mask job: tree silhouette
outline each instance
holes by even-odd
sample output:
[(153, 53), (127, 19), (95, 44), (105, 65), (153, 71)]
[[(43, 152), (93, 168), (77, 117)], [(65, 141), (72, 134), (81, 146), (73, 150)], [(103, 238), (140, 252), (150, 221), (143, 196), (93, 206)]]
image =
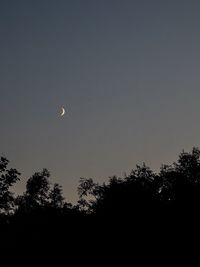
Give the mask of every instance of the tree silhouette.
[(187, 153), (183, 151), (179, 156), (177, 163), (172, 163), (174, 164), (170, 166), (166, 165), (162, 165), (159, 176), (161, 182), (160, 191), (160, 195), (162, 200), (173, 208), (177, 209), (185, 212), (193, 209), (200, 205), (200, 150), (194, 147), (191, 153)]
[[(195, 234), (199, 231), (200, 195), (200, 152), (199, 148), (194, 148), (190, 153), (182, 152), (179, 156), (178, 160), (170, 165), (162, 165), (157, 174), (144, 164), (136, 166), (129, 174), (122, 177), (113, 176), (109, 178), (107, 183), (95, 183), (92, 178), (80, 178), (78, 189), (79, 201), (74, 205), (64, 201), (62, 194), (62, 187), (56, 183), (51, 186), (49, 170), (45, 169), (32, 175), (28, 180), (25, 193), (15, 199), (9, 188), (19, 179), (19, 173), (14, 169), (7, 169), (8, 159), (0, 158), (0, 209), (3, 215), (0, 216), (1, 232), (1, 239), (4, 245), (7, 241), (10, 246), (14, 244), (18, 247), (29, 245), (33, 249), (39, 246), (48, 248), (55, 243), (57, 247), (61, 246), (61, 241), (67, 240), (69, 245), (75, 242), (74, 247), (84, 241), (87, 245), (103, 242), (103, 248), (107, 245), (117, 247), (120, 239), (122, 244), (126, 244), (128, 239), (135, 243), (134, 252), (141, 243), (141, 246), (157, 238), (160, 245), (160, 237), (167, 238), (166, 229), (170, 230), (170, 237), (179, 229), (195, 229)], [(18, 206), (15, 210), (14, 203)]]
[(129, 176), (123, 178), (119, 178), (115, 176), (111, 177), (108, 184), (101, 185), (94, 183), (92, 179), (87, 179), (81, 178), (79, 188), (78, 186), (78, 191), (80, 199), (79, 202), (83, 207), (88, 209), (92, 212), (99, 214), (111, 216), (126, 216), (130, 215), (131, 216), (142, 209), (144, 213), (144, 210), (148, 211), (150, 207), (156, 206), (159, 200), (157, 175), (153, 173), (151, 169), (144, 164), (141, 166), (136, 165), (136, 169), (132, 170)]
[(6, 213), (13, 211), (14, 205), (14, 197), (12, 192), (10, 192), (10, 187), (11, 187), (19, 180), (20, 180), (19, 176), (20, 174), (17, 170), (12, 168), (10, 169), (8, 169), (8, 165), (9, 161), (6, 158), (2, 157), (0, 159), (0, 211)]
[(50, 205), (51, 207), (56, 209), (61, 208), (63, 207), (64, 203), (64, 197), (62, 195), (62, 188), (59, 184), (55, 183), (52, 190), (50, 192), (49, 197)]
[(18, 209), (21, 209), (25, 211), (30, 211), (35, 209), (44, 207), (48, 206), (49, 200), (50, 181), (49, 180), (50, 174), (48, 170), (44, 169), (40, 172), (36, 172), (33, 176), (28, 179), (26, 186), (26, 192), (21, 196), (20, 196), (16, 199), (16, 203), (18, 207)]
[(90, 214), (90, 212), (94, 212), (97, 202), (100, 201), (103, 196), (103, 194), (105, 185), (104, 183), (101, 187), (98, 183), (94, 183), (93, 179), (90, 178), (88, 179), (81, 177), (79, 181), (78, 191), (79, 199), (78, 203), (81, 210), (87, 210)]

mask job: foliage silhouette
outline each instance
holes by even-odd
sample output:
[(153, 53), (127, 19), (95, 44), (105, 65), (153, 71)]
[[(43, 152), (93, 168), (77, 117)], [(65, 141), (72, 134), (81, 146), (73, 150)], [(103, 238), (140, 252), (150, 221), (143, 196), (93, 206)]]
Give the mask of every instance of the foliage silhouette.
[(10, 187), (11, 187), (19, 180), (20, 180), (19, 176), (20, 174), (17, 170), (12, 168), (10, 169), (8, 169), (8, 165), (9, 161), (6, 158), (2, 157), (0, 159), (0, 209), (1, 213), (8, 213), (13, 211), (14, 205), (14, 198), (13, 193), (9, 191)]
[(62, 194), (62, 188), (59, 184), (55, 183), (54, 186), (49, 195), (50, 202), (50, 206), (53, 208), (62, 208), (64, 204), (64, 198)]
[(28, 179), (26, 186), (26, 191), (22, 196), (18, 196), (16, 200), (16, 204), (18, 205), (18, 209), (22, 209), (24, 212), (39, 208), (39, 207), (43, 207), (47, 206), (48, 202), (48, 196), (50, 188), (50, 184), (49, 180), (50, 174), (48, 170), (44, 168), (42, 172), (36, 172), (33, 176)]
[(161, 232), (164, 240), (179, 232), (183, 228), (186, 236), (186, 229), (195, 230), (195, 234), (199, 232), (200, 192), (200, 151), (197, 147), (189, 153), (182, 151), (177, 161), (171, 165), (162, 165), (158, 174), (154, 172), (144, 164), (133, 169), (130, 174), (123, 177), (110, 177), (107, 183), (98, 184), (90, 178), (80, 178), (78, 189), (79, 200), (76, 205), (66, 202), (62, 194), (62, 187), (57, 184), (51, 184), (49, 171), (45, 169), (36, 173), (28, 179), (25, 193), (15, 199), (9, 188), (20, 178), (17, 170), (7, 168), (8, 160), (1, 157), (0, 166), (0, 201), (1, 215), (0, 220), (4, 248), (7, 241), (7, 247), (29, 246), (33, 248), (38, 247), (50, 249), (51, 246), (60, 248), (62, 243), (69, 249), (77, 244), (99, 244), (103, 242), (105, 249), (112, 245), (115, 249), (119, 241), (125, 244), (128, 238), (135, 241), (133, 246), (135, 250), (142, 245), (142, 240), (148, 241), (156, 239), (159, 245)]

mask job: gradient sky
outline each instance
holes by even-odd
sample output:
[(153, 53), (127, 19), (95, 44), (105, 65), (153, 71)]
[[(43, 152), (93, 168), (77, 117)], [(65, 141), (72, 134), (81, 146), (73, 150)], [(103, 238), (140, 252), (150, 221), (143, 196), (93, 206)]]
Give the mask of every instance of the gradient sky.
[[(162, 163), (170, 163), (176, 160), (182, 149), (188, 150), (200, 145), (200, 126), (199, 122), (200, 106), (200, 1), (187, 0), (135, 0), (64, 0), (29, 0), (0, 0), (0, 7), (0, 152), (11, 161), (10, 167), (16, 167), (22, 174), (22, 180), (14, 187), (17, 193), (24, 191), (27, 179), (36, 171), (40, 171), (44, 167), (48, 168), (52, 174), (51, 181), (61, 183), (67, 201), (74, 202), (77, 198), (76, 188), (80, 177), (91, 177), (100, 182), (106, 181), (110, 175), (127, 173), (138, 164), (145, 162), (156, 171)], [(68, 113), (63, 117), (59, 116), (63, 105)]]

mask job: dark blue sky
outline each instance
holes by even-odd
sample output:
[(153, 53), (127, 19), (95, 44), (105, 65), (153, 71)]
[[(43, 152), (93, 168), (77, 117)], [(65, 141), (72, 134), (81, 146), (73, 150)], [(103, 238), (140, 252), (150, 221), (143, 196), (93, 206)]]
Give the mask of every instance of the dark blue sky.
[[(24, 189), (25, 181), (36, 171), (40, 171), (44, 166), (52, 172), (51, 181), (61, 183), (68, 202), (77, 199), (76, 188), (80, 177), (91, 177), (100, 182), (104, 181), (111, 175), (121, 175), (124, 171), (128, 172), (137, 164), (145, 162), (155, 170), (163, 163), (170, 163), (176, 160), (178, 154), (183, 149), (189, 150), (194, 146), (200, 146), (199, 104), (200, 94), (200, 30), (199, 1), (124, 0), (103, 0), (39, 1), (1, 0), (0, 5), (0, 118), (1, 125), (0, 140), (0, 153), (8, 157), (12, 165), (22, 172), (22, 180), (16, 187), (16, 192), (21, 193)], [(66, 108), (67, 114), (62, 119), (59, 115), (62, 105)]]

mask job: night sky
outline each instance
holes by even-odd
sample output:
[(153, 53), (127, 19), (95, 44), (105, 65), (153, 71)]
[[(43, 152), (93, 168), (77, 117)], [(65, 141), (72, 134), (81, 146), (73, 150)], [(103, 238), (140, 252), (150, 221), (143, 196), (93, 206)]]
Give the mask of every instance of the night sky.
[[(80, 177), (93, 178), (101, 183), (114, 174), (121, 176), (124, 172), (129, 173), (135, 165), (145, 162), (154, 170), (158, 170), (161, 163), (172, 163), (183, 149), (188, 150), (200, 145), (200, 125), (199, 121), (200, 107), (200, 5), (199, 1), (169, 0), (138, 0), (134, 1), (118, 0), (53, 0), (23, 0), (0, 0), (0, 7), (0, 153), (11, 161), (10, 167), (16, 167), (22, 174), (22, 179), (15, 187), (16, 193), (22, 193), (25, 188), (25, 182), (35, 172), (47, 167), (52, 175), (50, 180), (61, 184), (67, 201), (74, 202), (77, 198), (76, 188)], [(62, 105), (66, 110), (65, 116), (60, 117)]]

